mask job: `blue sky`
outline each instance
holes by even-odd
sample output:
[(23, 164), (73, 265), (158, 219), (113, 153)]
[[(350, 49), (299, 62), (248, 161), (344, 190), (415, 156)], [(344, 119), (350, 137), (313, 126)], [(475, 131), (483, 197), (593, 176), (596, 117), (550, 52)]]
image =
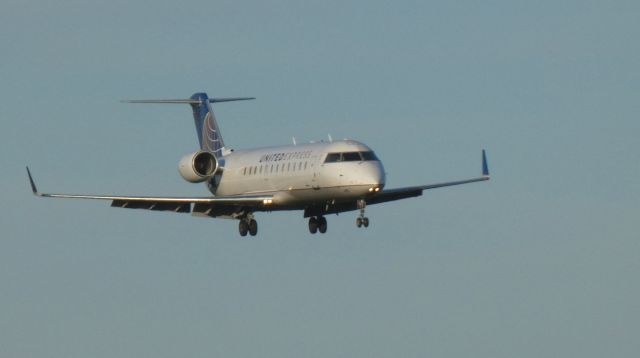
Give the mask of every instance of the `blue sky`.
[[(4, 204), (0, 209), (0, 355), (10, 357), (301, 357), (610, 356), (631, 356), (638, 353), (640, 248), (637, 222), (640, 214), (640, 134), (639, 3), (632, 1), (395, 1), (310, 2), (164, 1), (4, 1), (0, 13), (0, 119), (0, 185)], [(259, 214), (260, 239), (239, 240), (236, 222), (109, 208), (108, 203), (37, 199), (30, 195), (24, 165), (29, 164), (41, 190), (86, 193), (202, 195), (205, 187), (184, 182), (175, 170), (180, 156), (196, 149), (197, 142), (188, 106), (135, 106), (118, 103), (122, 98), (181, 98), (201, 90), (213, 96), (256, 96), (256, 101), (217, 105), (215, 109), (227, 146), (238, 148), (322, 139), (327, 137), (360, 139), (373, 147), (386, 166), (388, 188), (476, 176), (480, 170), (480, 149), (487, 148), (493, 177), (490, 182), (428, 192), (420, 198), (367, 208), (372, 224), (368, 230), (355, 229), (355, 212), (329, 217), (329, 232), (322, 238), (309, 236), (301, 213)]]

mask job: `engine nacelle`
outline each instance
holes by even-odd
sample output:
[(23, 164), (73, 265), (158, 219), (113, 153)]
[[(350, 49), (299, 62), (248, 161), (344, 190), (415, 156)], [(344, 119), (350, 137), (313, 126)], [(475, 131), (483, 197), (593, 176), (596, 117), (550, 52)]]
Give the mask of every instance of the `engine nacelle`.
[(185, 156), (180, 160), (178, 169), (181, 176), (187, 181), (194, 183), (204, 182), (214, 176), (219, 167), (218, 161), (212, 153), (204, 151), (197, 151), (199, 152), (192, 153)]

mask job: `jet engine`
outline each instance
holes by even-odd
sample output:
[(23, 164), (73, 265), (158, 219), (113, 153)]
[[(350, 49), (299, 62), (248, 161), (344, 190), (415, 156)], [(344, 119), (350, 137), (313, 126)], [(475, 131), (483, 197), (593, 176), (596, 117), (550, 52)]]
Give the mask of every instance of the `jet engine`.
[(188, 182), (195, 183), (203, 182), (214, 176), (219, 168), (218, 162), (216, 158), (212, 153), (204, 151), (198, 151), (185, 156), (180, 160), (178, 169), (181, 176)]

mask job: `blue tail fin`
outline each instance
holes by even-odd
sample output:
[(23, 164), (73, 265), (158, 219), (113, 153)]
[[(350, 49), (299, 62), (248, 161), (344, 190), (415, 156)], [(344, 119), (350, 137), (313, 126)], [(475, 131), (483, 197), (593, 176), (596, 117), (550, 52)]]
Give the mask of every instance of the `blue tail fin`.
[(222, 150), (224, 147), (224, 142), (209, 99), (206, 93), (196, 93), (189, 98), (194, 101), (190, 104), (192, 108), (196, 129), (201, 150), (211, 152), (218, 158), (222, 156)]

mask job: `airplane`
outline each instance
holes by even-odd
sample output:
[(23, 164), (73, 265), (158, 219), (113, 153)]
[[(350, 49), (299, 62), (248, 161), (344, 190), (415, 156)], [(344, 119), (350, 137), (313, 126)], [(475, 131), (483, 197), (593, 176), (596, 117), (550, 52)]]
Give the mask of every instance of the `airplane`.
[(304, 218), (308, 218), (308, 229), (311, 234), (327, 232), (327, 215), (359, 210), (359, 215), (356, 220), (357, 227), (367, 228), (370, 222), (365, 213), (366, 206), (419, 196), (426, 190), (490, 180), (485, 150), (482, 150), (482, 171), (481, 176), (468, 179), (423, 185), (385, 189), (385, 171), (382, 163), (370, 147), (356, 140), (341, 140), (300, 144), (278, 146), (241, 150), (234, 150), (226, 147), (212, 108), (213, 103), (256, 99), (252, 97), (211, 98), (205, 93), (194, 93), (189, 99), (141, 100), (127, 100), (122, 102), (133, 103), (188, 104), (192, 108), (200, 149), (183, 157), (178, 163), (178, 170), (183, 179), (191, 183), (205, 183), (211, 195), (198, 197), (86, 195), (42, 193), (37, 190), (34, 180), (28, 167), (27, 172), (33, 194), (39, 197), (109, 200), (112, 207), (190, 213), (194, 216), (235, 219), (239, 221), (239, 234), (255, 236), (259, 229), (254, 213), (261, 212), (302, 210)]

